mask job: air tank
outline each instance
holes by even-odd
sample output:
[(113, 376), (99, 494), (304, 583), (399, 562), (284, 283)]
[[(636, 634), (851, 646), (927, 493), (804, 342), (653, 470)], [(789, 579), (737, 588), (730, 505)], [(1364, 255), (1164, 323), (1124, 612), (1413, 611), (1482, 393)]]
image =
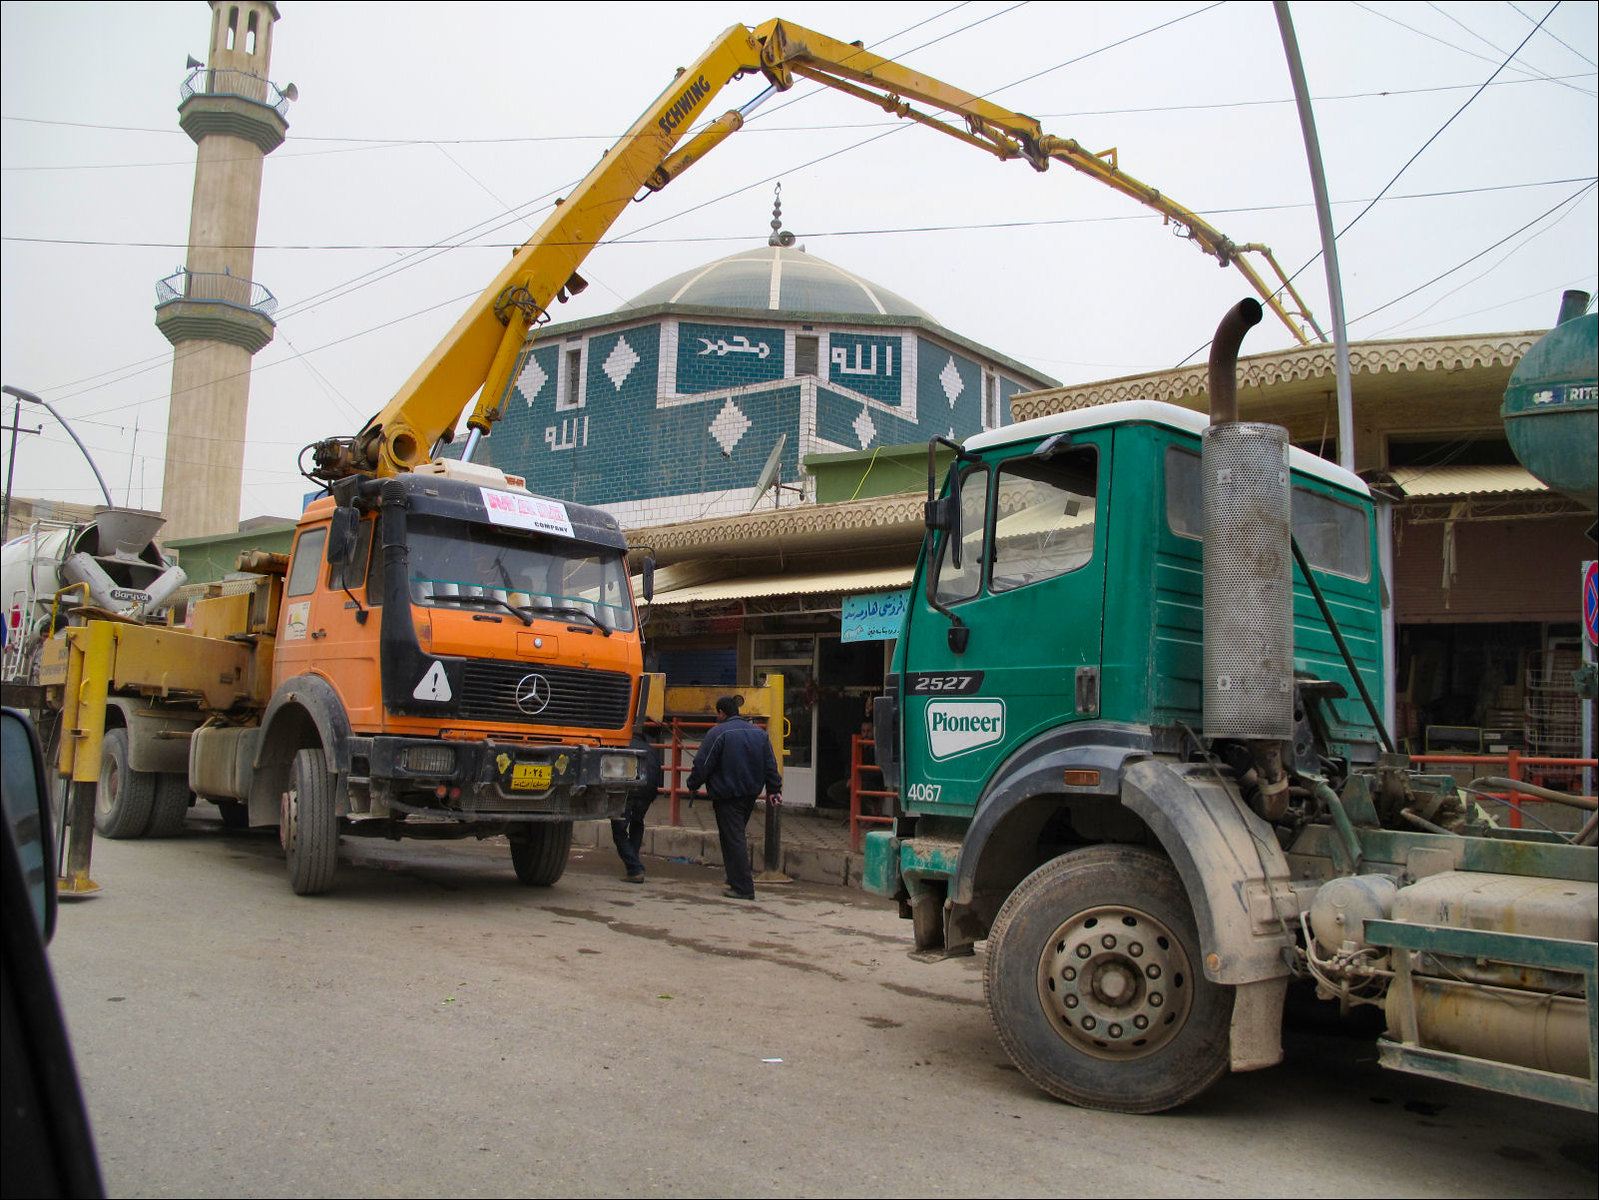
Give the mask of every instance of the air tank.
[(1589, 511), (1599, 507), (1599, 399), (1596, 395), (1596, 381), (1599, 377), (1599, 315), (1585, 312), (1590, 298), (1586, 292), (1566, 291), (1556, 325), (1534, 344), (1514, 369), (1501, 410), (1509, 444), (1518, 459), (1540, 482), (1581, 502)]

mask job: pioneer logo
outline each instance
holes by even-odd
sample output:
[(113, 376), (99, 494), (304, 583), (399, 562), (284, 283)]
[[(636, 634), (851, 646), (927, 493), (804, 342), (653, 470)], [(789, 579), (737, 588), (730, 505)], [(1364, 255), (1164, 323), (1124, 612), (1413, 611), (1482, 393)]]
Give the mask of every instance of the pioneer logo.
[(686, 119), (710, 91), (710, 86), (702, 74), (683, 92), (677, 100), (657, 122), (663, 133), (671, 134)]
[(956, 757), (999, 742), (1003, 739), (1005, 728), (1005, 705), (1003, 700), (973, 700), (969, 701), (932, 701), (927, 705), (926, 716), (929, 747), (933, 759), (940, 760)]

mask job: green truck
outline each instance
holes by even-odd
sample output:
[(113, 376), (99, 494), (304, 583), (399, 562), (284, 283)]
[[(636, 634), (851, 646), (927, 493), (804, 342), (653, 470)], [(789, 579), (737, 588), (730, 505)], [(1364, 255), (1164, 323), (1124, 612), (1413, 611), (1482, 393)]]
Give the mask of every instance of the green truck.
[(1386, 1066), (1577, 1107), (1595, 1109), (1595, 945), (1599, 911), (1593, 817), (1577, 835), (1497, 827), (1452, 777), (1420, 774), (1390, 745), (1372, 696), (1384, 675), (1382, 585), (1372, 495), (1358, 476), (1288, 445), (1283, 429), (1236, 420), (1236, 348), (1260, 310), (1247, 300), (1224, 320), (1211, 354), (1211, 415), (1139, 400), (1037, 418), (967, 440), (935, 493), (931, 444), (926, 538), (887, 685), (875, 708), (877, 752), (903, 815), (866, 840), (865, 887), (898, 900), (925, 958), (961, 955), (986, 938), (986, 1001), (1004, 1048), (1026, 1078), (1054, 1096), (1094, 1108), (1151, 1113), (1187, 1102), (1226, 1074), (1278, 1063), (1285, 995), (1296, 978), (1343, 1007), (1378, 1006), (1387, 1017), (1379, 1055)]

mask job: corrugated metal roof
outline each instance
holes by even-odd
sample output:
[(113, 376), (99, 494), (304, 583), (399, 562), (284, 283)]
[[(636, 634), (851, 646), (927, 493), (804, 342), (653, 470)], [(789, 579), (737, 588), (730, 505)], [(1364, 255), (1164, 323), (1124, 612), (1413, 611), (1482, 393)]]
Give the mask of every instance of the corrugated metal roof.
[(914, 565), (898, 567), (861, 569), (844, 571), (751, 576), (721, 580), (656, 594), (653, 604), (665, 606), (784, 595), (805, 595), (834, 592), (849, 594), (884, 590), (909, 586), (914, 574)]
[(1395, 482), (1408, 498), (1422, 498), (1547, 492), (1548, 488), (1522, 467), (1503, 465), (1445, 465), (1433, 467), (1412, 467), (1396, 469), (1392, 473)]

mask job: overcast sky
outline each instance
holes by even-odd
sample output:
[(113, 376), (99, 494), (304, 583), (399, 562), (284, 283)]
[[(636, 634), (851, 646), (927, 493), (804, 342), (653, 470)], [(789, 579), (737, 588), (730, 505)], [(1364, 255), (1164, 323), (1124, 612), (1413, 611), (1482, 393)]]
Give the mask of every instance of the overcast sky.
[[(790, 3), (775, 11), (730, 4), (360, 4), (281, 2), (271, 76), (299, 87), (287, 142), (267, 159), (254, 274), (280, 301), (278, 336), (255, 358), (241, 516), (297, 514), (306, 485), (294, 469), (297, 449), (320, 436), (352, 433), (388, 398), (561, 194), (721, 29), (778, 15), (872, 49), (1041, 120), (1050, 132), (1119, 153), (1120, 167), (1202, 214), (1236, 241), (1267, 243), (1291, 272), (1320, 248), (1304, 149), (1273, 9), (1266, 3)], [(857, 101), (801, 85), (664, 192), (629, 210), (582, 270), (594, 285), (556, 317), (599, 316), (669, 275), (766, 240), (774, 177), (782, 179), (785, 222), (814, 253), (914, 300), (951, 329), (1070, 383), (1172, 367), (1204, 345), (1221, 314), (1248, 289), (1134, 203), (1058, 164), (1043, 175), (902, 122)], [(1351, 221), (1463, 104), (1467, 106), (1339, 242), (1352, 339), (1547, 328), (1564, 289), (1596, 287), (1596, 5), (1548, 3), (1372, 3), (1294, 5), (1338, 227)], [(50, 398), (89, 444), (119, 503), (159, 505), (172, 349), (153, 325), (154, 284), (184, 261), (195, 149), (176, 123), (185, 56), (205, 57), (211, 13), (200, 0), (177, 3), (5, 3), (0, 10), (0, 227), (4, 240), (0, 378)], [(22, 414), (45, 433), (21, 439), (15, 493), (96, 502), (99, 490), (65, 433), (41, 411)], [(1316, 316), (1329, 321), (1325, 276), (1317, 264), (1298, 281)], [(1291, 345), (1289, 333), (1268, 319), (1245, 341), (1245, 354)], [(761, 89), (751, 78), (725, 88), (709, 111), (737, 107)], [(1473, 93), (1530, 34), (1515, 60), (1474, 100)]]

